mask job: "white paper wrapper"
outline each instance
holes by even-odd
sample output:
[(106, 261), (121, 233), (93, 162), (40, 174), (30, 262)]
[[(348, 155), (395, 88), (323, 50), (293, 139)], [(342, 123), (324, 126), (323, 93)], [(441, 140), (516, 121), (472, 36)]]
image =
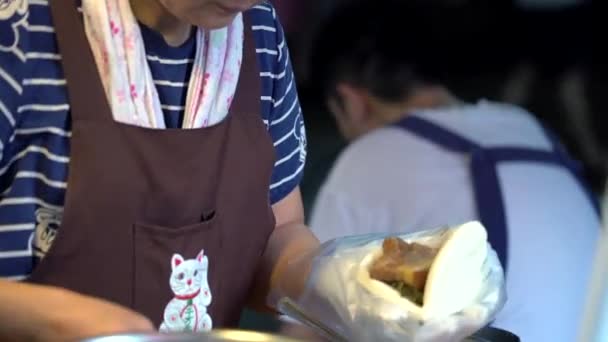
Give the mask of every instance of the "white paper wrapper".
[[(503, 270), (496, 254), (489, 245), (480, 260), (481, 268), (474, 279), (454, 285), (455, 296), (459, 301), (454, 302), (460, 309), (447, 314), (438, 310), (429, 313), (403, 298), (398, 293), (379, 281), (369, 279), (368, 266), (374, 258), (380, 254), (384, 238), (391, 236), (398, 236), (409, 242), (413, 241), (431, 246), (440, 246), (449, 234), (449, 229), (438, 229), (409, 235), (377, 234), (354, 236), (333, 240), (323, 244), (313, 263), (306, 290), (297, 301), (302, 308), (338, 332), (350, 341), (443, 341), (460, 341), (491, 322), (506, 300)], [(463, 296), (458, 297), (460, 289)]]

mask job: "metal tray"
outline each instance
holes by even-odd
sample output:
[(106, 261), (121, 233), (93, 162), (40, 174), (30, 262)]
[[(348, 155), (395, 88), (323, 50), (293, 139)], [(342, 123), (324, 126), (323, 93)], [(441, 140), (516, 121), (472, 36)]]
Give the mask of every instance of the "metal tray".
[(220, 329), (208, 333), (194, 334), (134, 334), (116, 335), (102, 336), (83, 340), (80, 342), (276, 342), (274, 341), (295, 342), (299, 341), (283, 336), (253, 331)]

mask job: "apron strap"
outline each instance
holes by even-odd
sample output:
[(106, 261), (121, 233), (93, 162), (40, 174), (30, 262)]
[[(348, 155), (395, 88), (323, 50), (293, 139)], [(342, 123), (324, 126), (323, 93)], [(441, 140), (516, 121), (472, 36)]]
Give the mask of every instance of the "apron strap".
[(59, 49), (61, 55), (63, 69), (67, 83), (67, 90), (72, 120), (87, 119), (96, 119), (113, 120), (111, 110), (105, 94), (95, 61), (86, 36), (82, 15), (78, 11), (76, 1), (60, 0), (49, 1)]
[(421, 138), (432, 142), (450, 151), (457, 153), (470, 154), (471, 158), (471, 177), (473, 186), (477, 212), (482, 223), (489, 231), (488, 240), (497, 254), (501, 263), (506, 271), (508, 256), (508, 234), (502, 193), (496, 170), (495, 161), (480, 145), (431, 122), (415, 116), (409, 116), (395, 125)]
[(477, 211), (481, 222), (489, 231), (488, 236), (488, 240), (492, 247), (496, 252), (498, 257), (506, 272), (508, 265), (508, 231), (503, 192), (500, 183), (497, 172), (496, 162), (491, 154), (481, 148), (472, 153), (471, 164), (471, 174)]
[[(261, 110), (261, 80), (256, 51), (256, 43), (252, 28), (251, 10), (243, 13), (244, 34), (243, 51), (243, 57), (234, 99), (229, 110), (229, 117), (225, 118), (228, 126), (232, 124), (235, 116), (249, 116), (254, 115), (256, 120), (262, 123)], [(219, 157), (220, 158), (215, 176), (215, 185), (212, 196), (217, 203), (219, 199), (219, 190), (222, 184), (225, 169), (227, 152), (230, 138), (229, 133), (231, 130), (227, 128), (223, 140)], [(252, 106), (252, 104), (258, 104), (258, 106)]]
[(395, 125), (425, 140), (429, 140), (449, 151), (461, 153), (470, 153), (474, 150), (483, 148), (480, 145), (464, 137), (454, 133), (429, 121), (416, 116), (408, 116), (404, 119), (399, 121)]
[(584, 176), (584, 169), (582, 163), (572, 158), (567, 151), (567, 150), (554, 133), (548, 126), (541, 124), (541, 126), (546, 136), (551, 142), (555, 153), (560, 157), (564, 164), (571, 172), (585, 190), (587, 196), (592, 204), (597, 215), (601, 217), (600, 199), (593, 193)]
[(588, 195), (591, 202), (598, 214), (600, 213), (598, 202), (592, 194), (582, 176), (580, 165), (569, 156), (555, 135), (545, 128), (545, 132), (553, 146), (552, 152), (537, 149), (510, 147), (483, 148), (478, 144), (429, 121), (416, 116), (409, 116), (395, 125), (425, 140), (430, 141), (449, 151), (471, 155), (471, 172), (478, 214), (483, 225), (490, 230), (488, 237), (489, 242), (496, 251), (503, 266), (506, 270), (508, 257), (508, 235), (504, 199), (497, 173), (497, 164), (501, 162), (527, 162), (546, 163), (564, 167), (568, 169)]

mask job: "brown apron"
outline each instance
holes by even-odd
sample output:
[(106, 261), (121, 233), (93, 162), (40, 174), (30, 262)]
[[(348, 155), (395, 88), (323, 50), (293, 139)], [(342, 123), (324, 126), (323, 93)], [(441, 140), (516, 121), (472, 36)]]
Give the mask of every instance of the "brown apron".
[[(141, 312), (159, 326), (167, 317), (164, 309), (171, 301), (179, 317), (171, 316), (189, 323), (205, 321), (206, 313), (212, 318), (214, 328), (236, 325), (249, 294), (260, 259), (275, 223), (269, 200), (269, 185), (275, 157), (272, 144), (260, 115), (260, 81), (251, 27), (246, 13), (243, 65), (238, 88), (230, 113), (221, 124), (201, 129), (150, 129), (126, 125), (114, 121), (87, 41), (81, 16), (72, 1), (50, 1), (66, 78), (71, 108), (72, 133), (68, 184), (62, 225), (50, 250), (34, 270), (29, 281), (63, 287), (118, 303)], [(196, 258), (202, 250), (206, 258)]]

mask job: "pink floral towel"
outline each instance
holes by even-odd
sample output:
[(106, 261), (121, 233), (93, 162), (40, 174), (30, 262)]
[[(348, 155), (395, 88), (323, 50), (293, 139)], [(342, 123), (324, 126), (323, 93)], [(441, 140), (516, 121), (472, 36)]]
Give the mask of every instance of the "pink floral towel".
[[(124, 123), (144, 127), (161, 129), (166, 127), (158, 95), (147, 63), (145, 50), (139, 26), (133, 14), (128, 1), (120, 0), (83, 0), (82, 3), (86, 32), (115, 120)], [(215, 124), (223, 120), (227, 114), (235, 92), (241, 65), (243, 44), (243, 25), (242, 14), (239, 14), (229, 27), (206, 32), (199, 28), (196, 34), (197, 47), (186, 102), (183, 128), (199, 128)]]

